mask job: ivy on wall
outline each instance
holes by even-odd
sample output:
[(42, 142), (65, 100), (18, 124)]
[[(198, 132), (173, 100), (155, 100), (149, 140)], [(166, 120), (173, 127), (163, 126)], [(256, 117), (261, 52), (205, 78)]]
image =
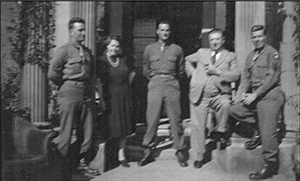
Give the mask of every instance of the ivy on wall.
[(55, 23), (54, 19), (55, 9), (55, 3), (51, 2), (24, 2), (18, 1), (14, 7), (10, 9), (12, 13), (11, 22), (11, 26), (7, 27), (7, 31), (9, 35), (8, 39), (11, 44), (12, 48), (10, 53), (12, 60), (19, 65), (7, 68), (3, 77), (1, 77), (1, 110), (9, 109), (22, 114), (28, 117), (30, 116), (30, 112), (29, 108), (20, 108), (20, 95), (19, 97), (21, 82), (21, 70), (25, 63), (38, 64), (43, 71), (48, 71), (49, 53), (50, 49), (54, 47), (52, 43), (54, 39)]
[(49, 50), (54, 47), (53, 42), (54, 38), (55, 24), (54, 18), (55, 8), (55, 3), (50, 1), (34, 2), (29, 2), (20, 2), (16, 3), (16, 7), (11, 9), (14, 16), (11, 21), (12, 25), (6, 29), (13, 35), (9, 37), (12, 47), (11, 55), (12, 59), (22, 67), (26, 63), (34, 64), (38, 64), (42, 69), (42, 70), (47, 71), (50, 57), (49, 56)]

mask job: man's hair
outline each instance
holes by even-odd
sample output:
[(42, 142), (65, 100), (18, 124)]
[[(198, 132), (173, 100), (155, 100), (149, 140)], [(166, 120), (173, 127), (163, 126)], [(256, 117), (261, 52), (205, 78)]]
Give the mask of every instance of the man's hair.
[(104, 43), (105, 48), (109, 45), (112, 40), (115, 40), (119, 42), (121, 47), (122, 43), (122, 39), (120, 35), (116, 35), (118, 36), (109, 36), (105, 38)]
[(257, 31), (263, 30), (264, 34), (266, 35), (267, 32), (264, 26), (262, 25), (254, 25), (253, 27), (252, 25), (251, 32), (251, 33)]
[(171, 29), (171, 25), (169, 20), (163, 19), (164, 20), (159, 20), (156, 26), (156, 29), (158, 29), (160, 24), (168, 24)]
[(208, 35), (215, 33), (221, 33), (223, 38), (224, 36), (224, 31), (222, 29), (218, 28), (216, 28), (212, 29), (212, 30), (208, 32)]
[(75, 23), (81, 23), (85, 24), (85, 23), (84, 19), (83, 19), (79, 17), (75, 17), (71, 19), (68, 23), (68, 28), (70, 31), (73, 27)]

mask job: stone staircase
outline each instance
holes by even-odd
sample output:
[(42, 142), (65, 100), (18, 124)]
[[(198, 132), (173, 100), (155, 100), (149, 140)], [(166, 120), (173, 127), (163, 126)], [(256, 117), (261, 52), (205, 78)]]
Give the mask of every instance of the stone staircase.
[[(224, 150), (219, 150), (219, 145), (212, 147), (210, 140), (206, 140), (207, 142), (207, 150), (206, 157), (210, 157), (209, 160), (216, 162), (220, 168), (221, 167), (224, 172), (231, 174), (248, 173), (256, 171), (260, 169), (263, 163), (262, 152), (262, 148), (260, 146), (253, 150), (249, 151), (244, 148), (244, 142), (248, 140), (247, 138), (243, 138), (235, 134), (231, 137), (232, 145), (228, 147)], [(296, 143), (293, 134), (287, 134), (283, 140), (279, 147), (280, 151), (279, 157), (280, 159), (280, 163), (279, 174), (284, 175), (287, 181), (295, 181), (295, 174), (293, 170), (294, 165), (292, 158), (292, 148)], [(175, 153), (176, 150), (172, 149), (172, 141), (170, 137), (169, 123), (165, 120), (162, 120), (158, 130), (157, 139), (156, 156), (156, 160), (176, 160)], [(129, 161), (137, 161), (142, 158), (143, 154), (143, 150), (140, 146), (142, 142), (142, 137), (146, 130), (146, 126), (142, 124), (137, 125), (137, 130), (135, 134), (128, 138), (127, 144), (126, 148), (125, 153)], [(189, 135), (190, 131), (188, 126), (188, 122), (184, 122), (185, 131), (184, 131), (187, 144), (189, 147)], [(191, 166), (194, 160), (195, 160), (193, 155), (191, 149), (189, 149), (189, 165)]]

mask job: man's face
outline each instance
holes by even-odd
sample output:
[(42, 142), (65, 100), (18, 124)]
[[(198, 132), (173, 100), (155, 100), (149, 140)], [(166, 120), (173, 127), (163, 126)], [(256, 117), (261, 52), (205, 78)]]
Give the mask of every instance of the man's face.
[(253, 44), (255, 48), (255, 49), (259, 49), (264, 47), (266, 43), (266, 37), (264, 33), (264, 30), (257, 30), (259, 31), (255, 31), (251, 33), (251, 39)]
[(73, 27), (70, 31), (71, 38), (75, 40), (75, 41), (80, 43), (84, 41), (85, 39), (85, 24), (76, 22)]
[(210, 47), (212, 51), (217, 51), (223, 48), (223, 45), (225, 41), (223, 36), (221, 32), (215, 32), (210, 34), (209, 35), (209, 41)]
[(166, 41), (170, 36), (170, 25), (168, 24), (159, 24), (158, 28), (156, 32), (158, 36), (159, 39), (163, 41)]

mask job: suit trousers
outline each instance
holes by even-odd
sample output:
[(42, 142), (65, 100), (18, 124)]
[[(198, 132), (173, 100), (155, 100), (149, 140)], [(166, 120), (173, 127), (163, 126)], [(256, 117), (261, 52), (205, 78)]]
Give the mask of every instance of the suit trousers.
[(241, 102), (235, 104), (230, 108), (229, 112), (232, 117), (239, 121), (251, 122), (251, 118), (257, 116), (258, 124), (261, 137), (262, 144), (262, 148), (263, 152), (262, 152), (265, 162), (278, 162), (278, 152), (279, 152), (278, 148), (279, 144), (278, 145), (277, 126), (278, 122), (280, 113), (282, 110), (284, 105), (285, 99), (284, 95), (279, 86), (274, 88), (270, 91), (263, 97), (256, 100), (248, 106), (244, 106)]
[[(90, 148), (92, 135), (94, 104), (91, 97), (91, 91), (90, 87), (81, 82), (70, 81), (66, 81), (61, 87), (58, 93), (59, 114), (60, 124), (60, 130), (58, 138), (58, 149), (63, 156), (67, 156), (69, 151), (69, 147), (71, 142), (71, 138), (76, 138), (76, 144), (78, 148), (75, 148), (72, 152), (84, 153)], [(72, 136), (72, 133), (76, 133), (76, 134)]]
[(184, 148), (184, 140), (183, 131), (180, 124), (181, 120), (180, 95), (180, 86), (178, 80), (171, 76), (165, 76), (157, 75), (152, 77), (148, 85), (147, 105), (146, 116), (147, 126), (147, 130), (143, 138), (143, 145), (149, 147), (153, 146), (157, 131), (159, 123), (161, 117), (162, 107), (164, 104), (166, 111), (166, 113), (170, 121), (171, 127), (171, 131), (173, 139), (173, 148), (179, 150)]
[(225, 94), (221, 95), (218, 95), (210, 98), (206, 98), (204, 96), (198, 103), (194, 104), (190, 103), (191, 126), (191, 147), (195, 156), (196, 160), (200, 161), (203, 160), (203, 155), (205, 151), (205, 141), (206, 137), (205, 132), (208, 115), (209, 109), (213, 109), (217, 120), (216, 131), (221, 132), (225, 132), (226, 130), (226, 126), (229, 114), (228, 113), (230, 106), (231, 101), (230, 100), (231, 95)]

